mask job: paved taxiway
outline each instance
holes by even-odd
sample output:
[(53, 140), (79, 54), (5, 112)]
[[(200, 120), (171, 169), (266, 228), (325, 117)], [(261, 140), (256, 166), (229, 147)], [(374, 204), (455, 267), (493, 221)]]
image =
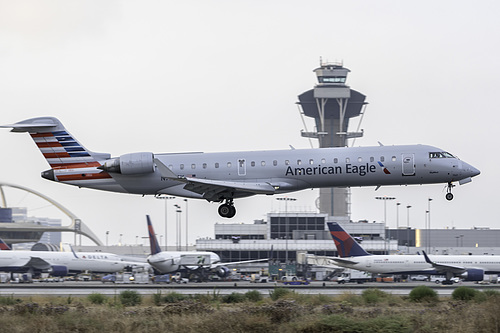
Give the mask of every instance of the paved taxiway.
[(361, 294), (366, 288), (377, 288), (389, 293), (397, 295), (408, 295), (413, 288), (420, 285), (426, 285), (432, 288), (442, 297), (450, 296), (454, 289), (459, 286), (466, 286), (476, 288), (480, 290), (493, 289), (500, 290), (500, 285), (482, 285), (469, 282), (465, 282), (448, 286), (439, 285), (428, 282), (382, 283), (349, 284), (341, 285), (330, 282), (313, 282), (309, 285), (291, 286), (286, 286), (281, 283), (267, 283), (257, 284), (242, 281), (238, 282), (219, 282), (176, 284), (106, 284), (100, 282), (69, 282), (47, 283), (17, 284), (0, 284), (0, 295), (5, 296), (9, 295), (19, 296), (47, 295), (62, 296), (85, 296), (95, 292), (105, 295), (115, 295), (125, 290), (134, 290), (143, 295), (151, 295), (160, 292), (164, 293), (173, 292), (184, 294), (210, 294), (215, 292), (221, 295), (235, 293), (245, 293), (252, 290), (257, 290), (267, 296), (274, 288), (281, 287), (293, 289), (297, 293), (314, 295), (319, 294), (335, 296), (345, 293)]

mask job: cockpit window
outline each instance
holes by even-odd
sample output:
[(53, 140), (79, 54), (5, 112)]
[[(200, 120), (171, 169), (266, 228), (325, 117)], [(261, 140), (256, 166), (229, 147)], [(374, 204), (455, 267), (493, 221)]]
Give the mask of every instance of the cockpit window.
[(447, 152), (430, 152), (429, 154), (429, 158), (456, 158), (453, 155)]

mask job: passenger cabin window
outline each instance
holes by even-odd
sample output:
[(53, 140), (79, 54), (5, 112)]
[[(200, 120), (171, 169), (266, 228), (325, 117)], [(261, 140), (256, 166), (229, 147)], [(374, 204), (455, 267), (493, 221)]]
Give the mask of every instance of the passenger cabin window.
[(358, 162), (362, 163), (361, 162), (363, 161), (362, 157), (358, 157)]
[(273, 162), (273, 166), (277, 166), (278, 163), (277, 160), (274, 160)]
[(266, 162), (265, 161), (261, 161), (261, 166), (265, 166), (266, 164)]
[(196, 165), (195, 164), (191, 164), (191, 168), (194, 169), (196, 168)]
[(314, 160), (312, 159), (310, 159), (309, 162), (310, 165), (313, 165), (314, 164)]
[(285, 165), (290, 165), (290, 161), (289, 160), (285, 160)]
[(219, 168), (219, 164), (217, 161), (215, 164), (215, 168)]
[(171, 171), (173, 169), (173, 165), (169, 164), (171, 165), (168, 165), (168, 167)]
[(207, 167), (207, 163), (203, 163), (202, 167), (204, 168), (202, 169), (206, 169)]
[(334, 163), (337, 164), (338, 162), (338, 158), (334, 158)]
[(301, 160), (297, 160), (297, 165), (301, 165)]
[(231, 162), (227, 162), (227, 167), (230, 168), (231, 168), (232, 164)]
[(396, 156), (392, 156), (392, 161), (395, 162), (396, 160)]
[(346, 160), (346, 163), (350, 163), (350, 158), (346, 158), (345, 162)]
[(180, 164), (180, 169), (183, 170), (184, 168), (184, 164)]
[(370, 162), (374, 162), (374, 157), (370, 157)]
[(326, 159), (324, 158), (322, 158), (321, 161), (322, 164), (325, 164), (326, 163)]
[(384, 156), (381, 156), (380, 159), (381, 162), (384, 162), (385, 160)]
[(255, 161), (251, 161), (251, 167), (255, 167), (256, 164)]

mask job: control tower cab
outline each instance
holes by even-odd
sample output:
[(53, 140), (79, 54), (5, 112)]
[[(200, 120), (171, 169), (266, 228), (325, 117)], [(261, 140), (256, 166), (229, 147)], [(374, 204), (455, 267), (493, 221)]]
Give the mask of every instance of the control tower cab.
[[(348, 143), (348, 139), (361, 137), (364, 132), (359, 130), (359, 124), (356, 131), (348, 132), (350, 118), (361, 116), (359, 123), (360, 125), (366, 104), (365, 100), (366, 96), (350, 88), (346, 83), (348, 74), (350, 70), (344, 67), (342, 63), (329, 63), (320, 61), (320, 67), (313, 70), (317, 77), (317, 83), (314, 88), (303, 93), (298, 96), (300, 106), (304, 116), (314, 118), (315, 122), (315, 132), (302, 131), (301, 136), (318, 139), (320, 148), (335, 147), (345, 147)], [(338, 220), (350, 220), (350, 192), (348, 188), (327, 188), (320, 190), (320, 194), (318, 207), (321, 213), (325, 213), (331, 216), (335, 216)]]

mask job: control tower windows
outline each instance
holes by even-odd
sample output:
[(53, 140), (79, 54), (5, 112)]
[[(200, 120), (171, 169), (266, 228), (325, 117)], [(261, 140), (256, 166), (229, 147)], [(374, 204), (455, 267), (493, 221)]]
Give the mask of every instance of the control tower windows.
[(318, 77), (319, 83), (345, 83), (346, 79), (347, 78), (343, 76), (339, 77), (339, 76), (328, 77), (322, 76), (324, 77)]

